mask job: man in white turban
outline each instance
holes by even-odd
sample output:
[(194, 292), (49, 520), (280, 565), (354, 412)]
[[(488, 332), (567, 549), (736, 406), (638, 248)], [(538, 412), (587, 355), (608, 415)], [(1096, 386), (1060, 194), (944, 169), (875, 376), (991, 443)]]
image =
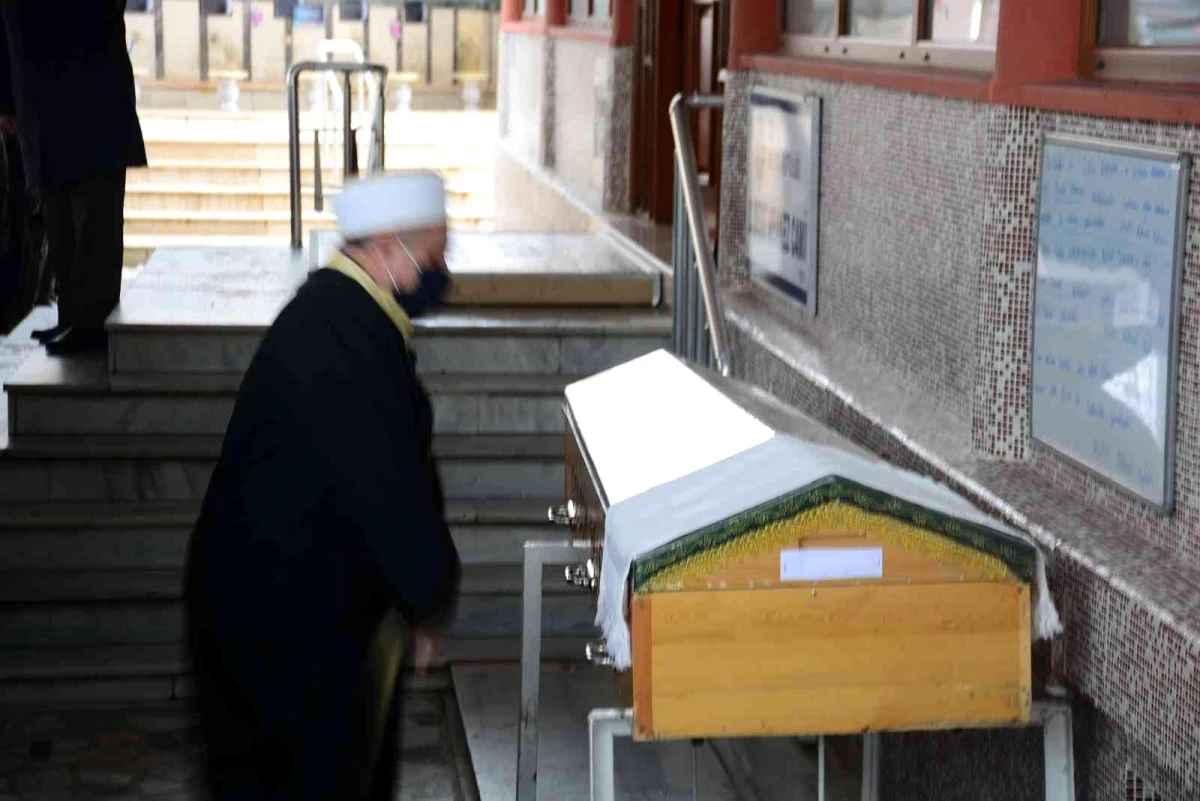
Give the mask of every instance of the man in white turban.
[(414, 664), (423, 670), (433, 656), (457, 596), (461, 566), (444, 519), (442, 490), (431, 453), (432, 415), (409, 353), (412, 319), (439, 301), (447, 286), (445, 192), (441, 179), (430, 172), (388, 174), (347, 185), (334, 203), (345, 243), (328, 265), (309, 276), (266, 334), (244, 378), (190, 547), (187, 574), (188, 628), (207, 756), (207, 783), (212, 799), (390, 799), (395, 777), (400, 692), (394, 690), (405, 630), (413, 632)]

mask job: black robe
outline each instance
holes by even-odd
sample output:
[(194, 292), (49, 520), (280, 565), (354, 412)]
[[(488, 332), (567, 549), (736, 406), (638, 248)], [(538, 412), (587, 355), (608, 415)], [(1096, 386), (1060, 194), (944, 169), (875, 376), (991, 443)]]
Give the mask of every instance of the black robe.
[(30, 187), (68, 185), (105, 172), (146, 165), (146, 152), (136, 109), (135, 80), (126, 41), (125, 0), (0, 0), (0, 113), (16, 113), (27, 182)]
[[(245, 376), (189, 549), (187, 580), (188, 630), (208, 759), (209, 786), (214, 799), (361, 799), (361, 777), (368, 757), (363, 722), (385, 710), (371, 709), (372, 689), (366, 681), (368, 647), (383, 617), (393, 608), (408, 625), (445, 622), (457, 593), (461, 567), (445, 521), (442, 491), (431, 453), (432, 413), (399, 330), (360, 285), (334, 270), (320, 270), (311, 275), (265, 336)], [(387, 797), (394, 762), (395, 705), (372, 797)]]

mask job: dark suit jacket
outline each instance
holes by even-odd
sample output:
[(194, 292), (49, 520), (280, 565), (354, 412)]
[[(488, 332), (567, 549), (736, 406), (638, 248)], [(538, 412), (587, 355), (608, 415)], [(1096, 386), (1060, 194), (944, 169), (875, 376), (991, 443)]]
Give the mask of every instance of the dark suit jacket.
[(146, 164), (145, 146), (137, 117), (133, 76), (125, 39), (124, 0), (0, 0), (0, 95), (0, 112), (16, 112), (29, 187), (71, 184), (102, 172)]

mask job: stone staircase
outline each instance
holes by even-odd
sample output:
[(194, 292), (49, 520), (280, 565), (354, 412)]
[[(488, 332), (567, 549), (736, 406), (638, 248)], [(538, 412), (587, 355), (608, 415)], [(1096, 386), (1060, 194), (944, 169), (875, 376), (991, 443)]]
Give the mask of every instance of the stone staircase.
[[(141, 118), (150, 166), (129, 172), (125, 208), (126, 264), (140, 265), (156, 247), (219, 244), (239, 246), (286, 243), (289, 231), (287, 115), (276, 112), (222, 112), (143, 110)], [(387, 115), (385, 162), (388, 169), (434, 169), (446, 178), (449, 192), (448, 209), (452, 227), (463, 230), (489, 230), (494, 211), (492, 167), (497, 126), (492, 112), (406, 112)], [(302, 114), (303, 217), (306, 230), (333, 227), (330, 200), (342, 178), (333, 167), (341, 164), (340, 145), (323, 150), (324, 209), (314, 208), (312, 128), (318, 119)], [(366, 140), (360, 141), (360, 158), (365, 164)]]
[[(238, 290), (210, 288), (228, 258), (196, 261), (161, 251), (143, 270), (109, 324), (110, 359), (59, 360), (37, 353), (8, 380), (8, 439), (0, 453), (0, 704), (48, 701), (151, 700), (185, 696), (191, 690), (182, 639), (181, 572), (189, 533), (216, 458), (243, 371), (282, 298), (261, 291), (255, 302), (234, 303)], [(649, 305), (659, 293), (659, 278), (627, 263), (620, 274), (591, 274), (586, 296), (575, 293), (573, 306), (485, 306), (470, 303), (484, 289), (518, 301), (522, 291), (535, 298), (578, 290), (580, 276), (488, 271), (458, 275), (460, 304), (418, 323), (416, 353), (436, 414), (435, 445), (448, 497), (450, 522), (465, 565), (462, 602), (446, 653), (450, 661), (513, 660), (519, 655), (521, 546), (526, 539), (564, 536), (547, 523), (546, 509), (564, 495), (562, 388), (576, 379), (670, 343), (670, 315)], [(545, 621), (547, 658), (577, 657), (590, 632), (591, 600), (564, 585), (560, 571), (548, 570)], [(245, 281), (261, 288), (275, 277), (259, 255), (245, 264)]]

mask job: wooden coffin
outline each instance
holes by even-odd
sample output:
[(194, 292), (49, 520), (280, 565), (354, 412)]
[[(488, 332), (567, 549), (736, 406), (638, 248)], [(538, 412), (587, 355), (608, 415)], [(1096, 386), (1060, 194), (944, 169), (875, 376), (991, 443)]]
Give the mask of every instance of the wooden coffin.
[[(568, 389), (567, 490), (576, 507), (576, 535), (592, 539), (601, 574), (613, 560), (605, 561), (606, 527), (622, 504), (641, 504), (640, 530), (625, 530), (623, 543), (668, 539), (640, 550), (629, 565), (625, 601), (633, 666), (623, 675), (634, 711), (635, 739), (825, 734), (987, 726), (1028, 722), (1030, 710), (1031, 589), (1037, 558), (1033, 546), (938, 485), (880, 462), (819, 424), (746, 385), (694, 370), (662, 351), (576, 384)], [(792, 458), (803, 460), (811, 455), (837, 470), (811, 472), (794, 487), (787, 483)], [(717, 509), (705, 525), (673, 535), (669, 530), (699, 504)], [(722, 498), (770, 491), (770, 499), (747, 508)]]

